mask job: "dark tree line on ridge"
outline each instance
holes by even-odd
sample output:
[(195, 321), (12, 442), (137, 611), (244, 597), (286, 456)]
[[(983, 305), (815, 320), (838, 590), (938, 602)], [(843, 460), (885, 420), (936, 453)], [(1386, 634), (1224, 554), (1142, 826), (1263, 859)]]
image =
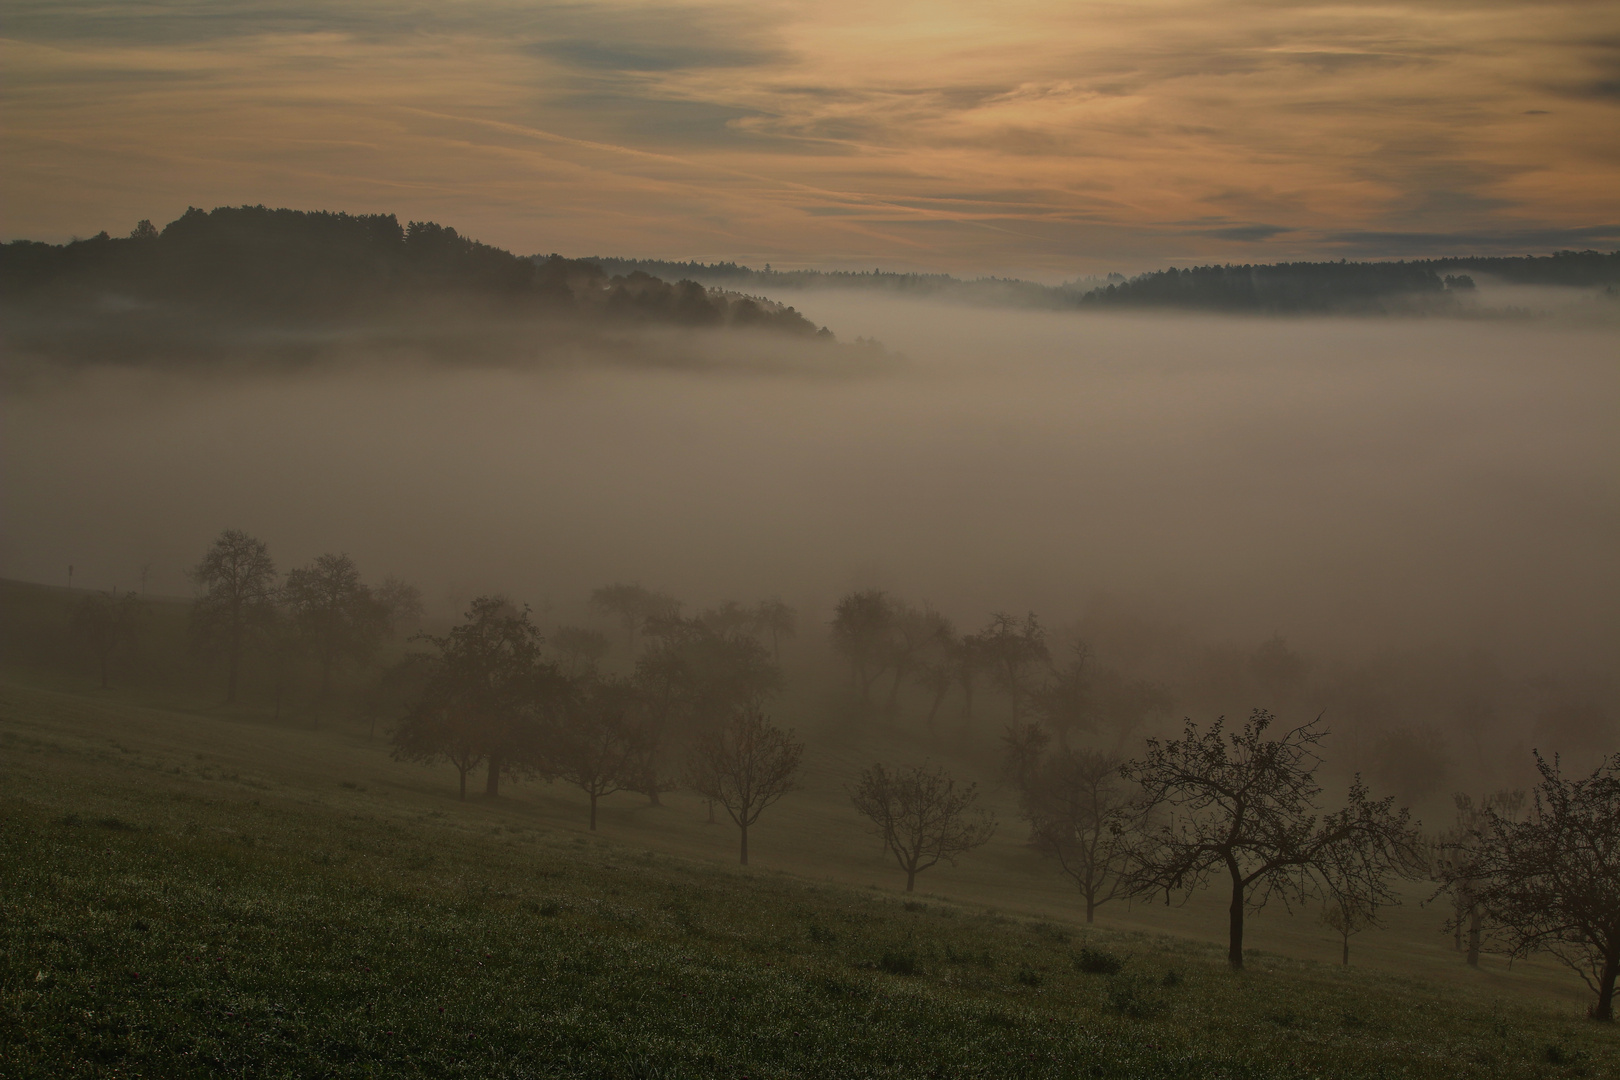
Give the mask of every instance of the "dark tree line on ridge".
[(594, 263), (553, 256), (538, 262), (462, 236), (453, 228), (423, 221), (402, 224), (391, 214), (356, 215), (244, 206), (205, 211), (193, 208), (161, 229), (143, 220), (129, 237), (97, 236), (60, 245), (19, 239), (0, 246), (0, 299), (20, 316), (59, 315), (134, 335), (158, 332), (185, 338), (230, 323), (380, 319), (406, 327), (445, 315), (541, 317), (612, 326), (736, 327), (830, 340), (832, 335), (784, 304), (713, 290), (690, 280), (667, 282), (640, 272), (611, 277)]
[(1137, 307), (1268, 312), (1379, 311), (1413, 300), (1444, 303), (1450, 293), (1474, 289), (1473, 274), (1486, 274), (1509, 283), (1588, 287), (1620, 284), (1620, 251), (1558, 251), (1548, 256), (1487, 256), (1385, 261), (1298, 262), (1266, 264), (1219, 264), (1149, 271), (1130, 278), (1110, 273), (1105, 279), (1083, 278), (1057, 286), (1004, 278), (961, 279), (950, 275), (873, 270), (837, 271), (756, 269), (728, 262), (705, 263), (598, 257), (586, 259), (617, 275), (638, 271), (668, 278), (675, 275), (722, 287), (766, 290), (859, 289), (982, 305), (1050, 309)]

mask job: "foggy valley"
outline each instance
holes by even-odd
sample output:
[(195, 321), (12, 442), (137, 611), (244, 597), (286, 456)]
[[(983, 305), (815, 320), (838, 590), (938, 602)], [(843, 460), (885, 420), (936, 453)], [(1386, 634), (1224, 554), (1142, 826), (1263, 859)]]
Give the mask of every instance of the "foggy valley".
[(1620, 1073), (1620, 175), (1612, 145), (1620, 8), (1577, 0), (1535, 6), (1063, 5), (524, 4), (97, 4), (4, 0), (0, 229), (0, 1077), (447, 1077), (580, 1080), (1297, 1080), (1596, 1080)]

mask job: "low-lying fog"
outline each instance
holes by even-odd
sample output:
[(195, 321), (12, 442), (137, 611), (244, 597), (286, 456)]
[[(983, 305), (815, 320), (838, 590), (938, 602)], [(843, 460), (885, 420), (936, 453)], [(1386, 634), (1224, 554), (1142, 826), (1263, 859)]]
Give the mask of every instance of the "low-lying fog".
[(1510, 321), (1104, 316), (963, 309), (824, 291), (786, 299), (841, 336), (875, 335), (906, 361), (864, 374), (573, 366), (458, 366), (372, 358), (302, 370), (202, 377), (99, 369), (6, 391), (0, 574), (29, 580), (90, 586), (132, 588), (149, 565), (149, 592), (188, 593), (184, 572), (224, 526), (259, 534), (284, 570), (326, 551), (348, 551), (372, 580), (393, 572), (418, 583), (441, 614), (486, 589), (573, 610), (595, 584), (634, 578), (697, 603), (780, 594), (818, 621), (843, 589), (872, 583), (936, 605), (973, 627), (992, 609), (1036, 610), (1053, 623), (1077, 615), (1099, 590), (1216, 633), (1256, 641), (1280, 631), (1296, 646), (1373, 650), (1388, 645), (1486, 645), (1534, 663), (1610, 665), (1620, 651), (1620, 336), (1610, 329)]

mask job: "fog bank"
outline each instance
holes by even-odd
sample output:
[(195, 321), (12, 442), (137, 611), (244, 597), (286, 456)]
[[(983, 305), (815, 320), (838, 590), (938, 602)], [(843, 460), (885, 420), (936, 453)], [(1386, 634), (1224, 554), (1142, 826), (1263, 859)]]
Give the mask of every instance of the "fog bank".
[(373, 357), (301, 370), (206, 377), (99, 369), (7, 391), (0, 480), (5, 516), (0, 575), (58, 583), (131, 588), (148, 565), (150, 591), (186, 593), (185, 570), (224, 526), (264, 537), (284, 570), (326, 551), (348, 551), (370, 579), (394, 572), (416, 582), (443, 611), (494, 588), (537, 604), (576, 605), (594, 584), (634, 578), (697, 603), (782, 594), (816, 620), (843, 589), (874, 583), (932, 603), (971, 626), (992, 609), (1036, 610), (1053, 621), (1076, 616), (1100, 590), (1217, 634), (1257, 640), (1278, 631), (1301, 645), (1364, 651), (1411, 645), (1486, 646), (1541, 663), (1609, 666), (1620, 651), (1620, 436), (1616, 333), (1549, 323), (1109, 316), (970, 310), (825, 291), (781, 298), (846, 338), (873, 334), (907, 359), (861, 372), (770, 371), (769, 343), (749, 344), (759, 362), (687, 370), (612, 365), (464, 366)]

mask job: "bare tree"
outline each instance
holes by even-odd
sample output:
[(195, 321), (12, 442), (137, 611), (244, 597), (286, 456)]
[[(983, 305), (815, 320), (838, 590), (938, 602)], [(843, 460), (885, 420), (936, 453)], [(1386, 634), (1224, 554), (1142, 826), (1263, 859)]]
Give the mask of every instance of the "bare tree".
[(236, 701), (242, 656), (253, 636), (274, 616), (276, 572), (266, 544), (239, 530), (227, 529), (219, 536), (190, 575), (207, 591), (193, 603), (191, 629), (201, 643), (223, 649), (228, 669), (226, 702)]
[(1149, 738), (1145, 758), (1123, 765), (1120, 775), (1142, 786), (1142, 812), (1172, 811), (1133, 838), (1129, 875), (1134, 892), (1193, 892), (1214, 872), (1224, 871), (1230, 883), (1228, 962), (1241, 970), (1245, 911), (1262, 907), (1275, 894), (1287, 904), (1315, 898), (1341, 898), (1362, 908), (1397, 903), (1385, 879), (1392, 870), (1416, 864), (1414, 838), (1407, 810), (1395, 811), (1392, 798), (1372, 801), (1358, 778), (1351, 784), (1344, 809), (1318, 816), (1320, 789), (1313, 775), (1321, 762), (1314, 751), (1326, 734), (1318, 719), (1267, 739), (1274, 716), (1257, 708), (1239, 733), (1226, 734), (1223, 717), (1202, 732), (1188, 719), (1182, 739), (1166, 742)]
[(783, 687), (781, 673), (762, 644), (748, 634), (722, 635), (702, 620), (676, 617), (654, 621), (648, 631), (658, 641), (637, 660), (635, 679), (647, 708), (648, 767), (641, 790), (656, 805), (660, 792), (669, 790), (667, 763), (683, 747), (690, 747), (699, 735), (714, 728), (720, 721), (748, 708), (758, 709)]
[(791, 730), (785, 731), (771, 724), (758, 708), (745, 708), (719, 728), (699, 735), (688, 761), (687, 784), (707, 799), (720, 804), (740, 829), (740, 862), (748, 864), (748, 831), (764, 810), (795, 788), (804, 748)]
[(1092, 923), (1098, 906), (1126, 894), (1126, 846), (1122, 837), (1131, 820), (1130, 794), (1120, 780), (1118, 759), (1095, 751), (1062, 749), (1030, 767), (1021, 788), (1021, 813), (1031, 826), (1032, 837), (1040, 853), (1056, 859), (1063, 873), (1073, 881), (1085, 902), (1086, 922)]
[(906, 892), (913, 892), (916, 875), (943, 861), (954, 865), (958, 856), (987, 842), (996, 830), (993, 816), (974, 805), (979, 794), (974, 783), (958, 789), (955, 781), (939, 767), (890, 768), (879, 762), (864, 770), (850, 794), (854, 807), (872, 823), (873, 829), (906, 877)]
[(1455, 947), (1461, 951), (1465, 933), (1467, 937), (1466, 963), (1477, 968), (1481, 954), (1485, 913), (1478, 900), (1476, 882), (1473, 875), (1471, 848), (1486, 823), (1489, 808), (1511, 821), (1517, 818), (1526, 798), (1523, 790), (1509, 791), (1503, 790), (1476, 802), (1470, 794), (1456, 793), (1453, 797), (1456, 813), (1455, 823), (1431, 844), (1428, 853), (1430, 875), (1451, 900), (1452, 914), (1446, 924), (1453, 934)]
[(1532, 810), (1525, 820), (1514, 820), (1494, 806), (1485, 806), (1482, 823), (1465, 843), (1460, 868), (1468, 877), (1474, 898), (1485, 913), (1488, 932), (1513, 956), (1546, 951), (1576, 972), (1598, 997), (1588, 1013), (1595, 1020), (1613, 1022), (1615, 985), (1620, 972), (1620, 756), (1606, 757), (1587, 778), (1565, 780), (1556, 758), (1550, 763), (1537, 752), (1535, 761), (1542, 780), (1533, 790)]
[(1324, 902), (1320, 918), (1322, 924), (1335, 932), (1341, 940), (1341, 966), (1348, 966), (1350, 961), (1350, 938), (1368, 928), (1377, 925), (1376, 909), (1358, 905), (1348, 896), (1330, 896)]
[(101, 689), (108, 689), (111, 664), (115, 657), (134, 648), (144, 628), (146, 611), (144, 603), (138, 595), (127, 592), (121, 597), (115, 593), (97, 592), (86, 595), (75, 609), (71, 626), (71, 636), (96, 662)]
[(323, 697), (330, 691), (332, 672), (337, 664), (348, 659), (362, 664), (372, 656), (388, 628), (390, 612), (361, 581), (357, 567), (346, 554), (326, 554), (318, 557), (310, 566), (289, 571), (281, 594), (294, 626), (315, 659), (320, 673), (320, 693)]
[(589, 828), (596, 830), (598, 799), (621, 791), (637, 789), (645, 770), (646, 740), (643, 726), (638, 716), (635, 689), (627, 679), (592, 679), (561, 713), (559, 720), (548, 736), (543, 771), (581, 789), (590, 798)]

